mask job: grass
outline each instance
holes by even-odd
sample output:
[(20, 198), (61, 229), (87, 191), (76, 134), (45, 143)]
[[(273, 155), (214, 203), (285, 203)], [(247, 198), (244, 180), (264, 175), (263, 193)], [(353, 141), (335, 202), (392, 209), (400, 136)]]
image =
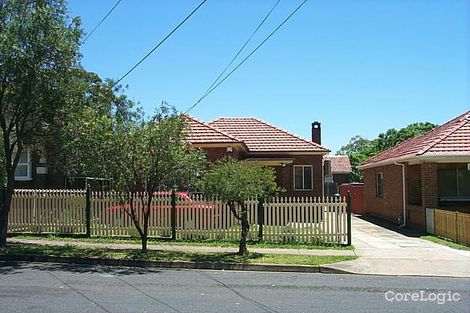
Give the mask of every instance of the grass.
[(470, 251), (470, 247), (462, 244), (456, 243), (446, 238), (437, 236), (429, 235), (425, 235), (420, 237), (420, 238), (423, 239), (436, 243), (450, 247), (455, 249), (462, 250)]
[[(105, 237), (85, 238), (81, 238), (65, 237), (50, 235), (46, 237), (41, 237), (29, 235), (21, 235), (14, 238), (34, 240), (39, 239), (45, 239), (54, 241), (77, 242), (103, 243), (122, 244), (140, 244), (140, 238), (109, 238)], [(294, 249), (322, 249), (354, 250), (354, 246), (348, 246), (329, 244), (294, 243), (272, 243), (260, 241), (248, 241), (248, 247), (261, 248)], [(191, 246), (231, 247), (238, 247), (239, 242), (231, 240), (179, 240), (173, 241), (165, 240), (149, 239), (148, 245), (168, 245)]]
[(358, 257), (352, 256), (309, 256), (299, 255), (271, 254), (251, 253), (242, 256), (232, 253), (192, 253), (173, 251), (157, 251), (153, 250), (143, 253), (139, 250), (118, 250), (91, 248), (85, 248), (68, 245), (64, 246), (45, 246), (29, 244), (10, 244), (3, 254), (27, 254), (57, 256), (74, 257), (141, 260), (158, 261), (180, 261), (199, 262), (222, 263), (253, 264), (272, 264), (295, 265), (306, 265), (315, 266), (323, 264), (328, 264), (356, 259)]

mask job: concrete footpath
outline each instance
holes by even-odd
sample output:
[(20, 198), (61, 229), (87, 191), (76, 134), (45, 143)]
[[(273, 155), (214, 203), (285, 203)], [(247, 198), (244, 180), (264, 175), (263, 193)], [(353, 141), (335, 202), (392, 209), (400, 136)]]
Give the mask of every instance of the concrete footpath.
[(352, 218), (352, 242), (356, 249), (355, 251), (359, 258), (353, 261), (347, 261), (328, 265), (329, 268), (360, 274), (393, 275), (428, 276), (457, 277), (470, 277), (470, 251), (464, 251), (455, 249), (415, 237), (401, 234), (395, 229), (388, 229), (357, 217)]

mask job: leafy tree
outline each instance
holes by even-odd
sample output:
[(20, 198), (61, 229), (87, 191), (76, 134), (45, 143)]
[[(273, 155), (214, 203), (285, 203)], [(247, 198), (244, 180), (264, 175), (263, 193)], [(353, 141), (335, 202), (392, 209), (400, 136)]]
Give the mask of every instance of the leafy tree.
[(124, 88), (119, 85), (111, 88), (114, 82), (110, 80), (103, 81), (94, 73), (83, 72), (80, 78), (76, 80), (76, 90), (81, 90), (77, 94), (76, 102), (81, 104), (77, 110), (70, 112), (66, 126), (56, 129), (54, 147), (49, 147), (48, 151), (55, 155), (49, 159), (54, 163), (48, 165), (59, 173), (65, 173), (71, 176), (84, 176), (108, 178), (112, 175), (107, 172), (107, 157), (111, 148), (110, 143), (114, 131), (120, 127), (137, 123), (142, 116), (142, 112), (133, 101), (129, 100), (123, 92)]
[(247, 237), (250, 226), (248, 219), (248, 211), (246, 201), (250, 198), (260, 196), (268, 196), (279, 190), (276, 184), (274, 171), (272, 168), (264, 167), (258, 164), (251, 163), (244, 161), (237, 161), (233, 159), (217, 160), (203, 177), (200, 186), (205, 195), (217, 197), (226, 203), (237, 220), (239, 220), (241, 225), (241, 233), (238, 253), (242, 255), (248, 253), (246, 245)]
[(384, 133), (380, 133), (376, 139), (370, 140), (364, 138), (358, 135), (352, 138), (348, 144), (342, 147), (336, 154), (339, 155), (348, 155), (353, 169), (352, 176), (352, 180), (360, 182), (363, 178), (362, 173), (358, 168), (360, 164), (384, 151), (393, 147), (407, 139), (421, 135), (438, 125), (426, 122), (424, 123), (415, 123), (411, 124), (406, 127), (399, 130), (393, 129), (394, 128), (388, 130)]
[[(195, 186), (198, 175), (203, 169), (205, 161), (205, 155), (200, 151), (193, 148), (185, 141), (186, 127), (186, 118), (164, 103), (151, 119), (146, 119), (141, 114), (126, 120), (119, 114), (107, 115), (100, 116), (98, 120), (91, 121), (89, 127), (94, 129), (91, 135), (94, 141), (103, 140), (98, 150), (98, 162), (102, 162), (103, 172), (114, 181), (114, 188), (120, 196), (120, 206), (132, 220), (141, 238), (143, 252), (147, 250), (149, 220), (152, 213), (152, 201), (159, 190), (168, 190), (175, 188), (189, 190)], [(135, 206), (135, 199), (141, 203), (140, 208)]]
[(0, 248), (5, 247), (7, 226), (14, 181), (14, 173), (21, 154), (27, 146), (35, 146), (46, 141), (50, 133), (51, 125), (58, 124), (65, 119), (70, 104), (67, 100), (67, 86), (74, 75), (74, 70), (80, 68), (79, 44), (81, 35), (79, 19), (70, 20), (63, 0), (11, 0), (9, 1), (0, 1), (0, 124), (3, 152), (3, 167), (6, 184), (6, 192), (0, 208)]

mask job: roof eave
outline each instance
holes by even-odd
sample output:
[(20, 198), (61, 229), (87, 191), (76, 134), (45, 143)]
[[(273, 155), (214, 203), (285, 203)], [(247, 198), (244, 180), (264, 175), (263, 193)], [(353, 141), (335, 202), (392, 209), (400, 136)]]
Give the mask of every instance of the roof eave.
[(368, 164), (358, 166), (359, 170), (363, 170), (376, 167), (390, 165), (401, 162), (408, 162), (413, 161), (424, 162), (447, 163), (470, 163), (470, 155), (466, 154), (446, 154), (442, 154), (430, 155), (423, 155), (419, 156), (413, 155), (408, 155), (400, 157), (385, 160)]
[(248, 151), (250, 155), (290, 155), (294, 156), (311, 155), (320, 155), (322, 156), (330, 152), (328, 151), (293, 151), (289, 150), (269, 151), (250, 151), (251, 150)]

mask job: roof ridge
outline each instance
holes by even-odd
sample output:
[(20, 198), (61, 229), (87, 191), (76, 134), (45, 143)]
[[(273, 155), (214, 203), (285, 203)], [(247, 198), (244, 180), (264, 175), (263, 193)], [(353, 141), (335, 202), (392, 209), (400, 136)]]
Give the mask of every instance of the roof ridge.
[(241, 143), (245, 143), (243, 141), (233, 136), (228, 134), (213, 126), (208, 123), (205, 122), (194, 117), (189, 115), (185, 113), (182, 115), (198, 123), (208, 127), (209, 128), (231, 139)]

